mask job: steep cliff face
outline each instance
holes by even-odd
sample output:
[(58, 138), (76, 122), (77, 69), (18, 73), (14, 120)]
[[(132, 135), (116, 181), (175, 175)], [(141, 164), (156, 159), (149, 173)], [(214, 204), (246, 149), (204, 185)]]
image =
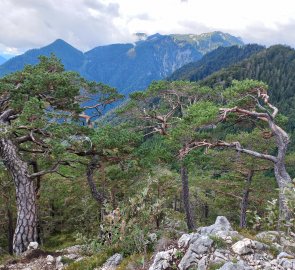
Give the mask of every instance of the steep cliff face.
[(86, 78), (97, 81), (101, 81), (112, 86), (116, 87), (126, 95), (133, 90), (140, 90), (144, 89), (154, 80), (158, 80), (166, 77), (178, 68), (186, 63), (200, 59), (203, 55), (195, 49), (192, 45), (188, 43), (183, 46), (178, 45), (171, 36), (152, 35), (147, 40), (131, 44), (119, 44), (108, 46), (98, 47), (86, 53), (85, 52), (86, 62), (81, 72)]
[(43, 48), (30, 50), (24, 54), (9, 60), (0, 67), (0, 76), (22, 69), (25, 64), (37, 64), (39, 55), (44, 55), (49, 56), (52, 52), (61, 60), (67, 70), (77, 71), (86, 78), (92, 80), (102, 82), (111, 86), (118, 88), (121, 93), (128, 94), (135, 90), (143, 90), (154, 80), (163, 79), (170, 75), (177, 69), (188, 63), (201, 59), (204, 54), (213, 50), (220, 46), (243, 45), (241, 40), (228, 34), (220, 32), (213, 32), (200, 35), (163, 35), (157, 34), (138, 39), (137, 43), (131, 44), (115, 44), (97, 47), (87, 52), (83, 53), (62, 40), (58, 40)]

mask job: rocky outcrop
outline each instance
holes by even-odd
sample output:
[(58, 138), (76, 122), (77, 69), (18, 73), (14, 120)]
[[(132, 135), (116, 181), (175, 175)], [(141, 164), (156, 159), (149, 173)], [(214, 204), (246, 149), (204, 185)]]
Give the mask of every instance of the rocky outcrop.
[[(213, 225), (199, 228), (196, 232), (182, 235), (177, 242), (165, 240), (168, 244), (160, 244), (162, 239), (158, 239), (158, 245), (161, 249), (156, 248), (157, 251), (148, 270), (169, 270), (173, 269), (186, 270), (190, 269), (203, 270), (269, 270), (290, 270), (295, 269), (295, 237), (291, 232), (288, 236), (281, 232), (272, 231), (266, 232), (261, 232), (254, 237), (246, 238), (233, 229), (228, 220), (224, 217), (218, 217)], [(28, 249), (19, 260), (0, 266), (0, 270), (17, 270), (21, 269), (32, 270), (61, 270), (66, 269), (66, 263), (79, 261), (84, 258), (82, 254), (87, 250), (87, 246), (74, 246), (52, 253), (41, 251), (35, 243), (30, 243)], [(123, 258), (121, 254), (117, 253), (112, 256), (100, 267), (93, 270), (116, 270), (120, 264)], [(157, 234), (147, 236), (157, 242)]]
[(208, 261), (206, 256), (209, 252), (209, 251), (212, 246), (213, 242), (214, 241), (207, 236), (208, 235), (203, 235), (195, 234), (193, 238), (191, 240), (188, 248), (185, 253), (185, 254), (178, 265), (179, 270), (184, 270), (189, 268), (193, 265), (198, 265), (200, 269), (201, 265), (206, 270), (205, 265), (206, 266)]
[[(258, 269), (273, 270), (284, 270), (295, 269), (295, 258), (290, 247), (295, 244), (295, 240), (280, 233), (272, 231), (259, 233), (255, 239), (245, 238), (232, 228), (228, 220), (224, 217), (220, 216), (213, 225), (199, 228), (196, 233), (184, 234), (178, 239), (177, 247), (159, 252), (155, 255), (154, 260), (149, 270), (162, 270), (174, 268), (182, 270), (192, 269), (205, 270), (211, 269), (228, 270), (254, 270)], [(288, 248), (289, 252), (281, 252), (286, 248)], [(280, 253), (277, 257), (273, 254), (277, 252)]]
[(0, 264), (0, 270), (21, 270), (19, 269), (28, 270), (61, 270), (66, 268), (68, 262), (75, 262), (83, 259), (85, 257), (81, 254), (83, 251), (82, 246), (73, 246), (66, 249), (61, 250), (54, 252), (46, 252), (38, 248), (38, 242), (31, 242), (28, 246), (27, 251), (22, 254), (17, 260), (13, 260), (2, 266)]

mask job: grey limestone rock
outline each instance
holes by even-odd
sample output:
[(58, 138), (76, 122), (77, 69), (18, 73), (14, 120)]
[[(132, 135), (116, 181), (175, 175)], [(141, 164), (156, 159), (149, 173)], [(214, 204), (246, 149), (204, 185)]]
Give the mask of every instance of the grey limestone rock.
[(159, 252), (156, 255), (153, 263), (150, 267), (149, 270), (162, 270), (166, 269), (170, 267), (177, 250), (175, 249), (170, 249), (170, 250)]
[(123, 259), (123, 256), (121, 254), (117, 253), (116, 253), (107, 260), (100, 269), (101, 270), (115, 270), (119, 264), (120, 264)]
[(249, 266), (243, 261), (238, 261), (237, 263), (229, 262), (226, 263), (220, 268), (217, 270), (253, 270), (255, 269)]

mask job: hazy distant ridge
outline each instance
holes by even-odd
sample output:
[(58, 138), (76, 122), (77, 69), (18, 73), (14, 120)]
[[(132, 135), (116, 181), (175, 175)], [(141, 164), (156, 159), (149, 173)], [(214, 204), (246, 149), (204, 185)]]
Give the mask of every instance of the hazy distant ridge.
[(61, 59), (67, 70), (77, 71), (83, 76), (88, 79), (102, 82), (117, 88), (124, 94), (137, 90), (145, 89), (153, 80), (157, 80), (165, 78), (170, 75), (176, 70), (186, 64), (201, 59), (203, 55), (221, 46), (243, 45), (241, 39), (222, 32), (214, 32), (198, 35), (163, 35), (157, 34), (143, 38), (134, 44), (115, 44), (97, 47), (87, 52), (83, 53), (64, 41), (59, 39), (49, 45), (39, 49), (30, 50), (22, 55), (12, 58), (0, 66), (0, 76), (22, 69), (25, 64), (37, 64), (39, 55), (44, 55), (48, 56), (52, 53)]

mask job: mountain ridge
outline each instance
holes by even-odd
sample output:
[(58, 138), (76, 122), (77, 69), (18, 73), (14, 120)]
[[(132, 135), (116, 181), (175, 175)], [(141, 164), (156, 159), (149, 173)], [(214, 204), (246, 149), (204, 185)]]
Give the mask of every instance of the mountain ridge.
[(219, 32), (213, 32), (200, 35), (191, 36), (187, 35), (188, 41), (184, 40), (186, 35), (167, 35), (155, 34), (144, 38), (134, 43), (113, 44), (96, 47), (86, 52), (82, 52), (63, 40), (59, 39), (44, 47), (30, 50), (22, 55), (12, 58), (0, 66), (0, 77), (23, 68), (25, 64), (37, 64), (39, 55), (44, 55), (48, 56), (53, 53), (60, 58), (66, 69), (78, 72), (87, 79), (101, 82), (116, 88), (122, 93), (127, 95), (132, 91), (145, 89), (153, 80), (159, 80), (168, 76), (175, 70), (187, 63), (201, 59), (204, 54), (216, 47), (232, 45), (243, 45), (242, 41), (235, 37), (225, 33)]
[(0, 55), (0, 65), (6, 62), (8, 60), (6, 59)]

